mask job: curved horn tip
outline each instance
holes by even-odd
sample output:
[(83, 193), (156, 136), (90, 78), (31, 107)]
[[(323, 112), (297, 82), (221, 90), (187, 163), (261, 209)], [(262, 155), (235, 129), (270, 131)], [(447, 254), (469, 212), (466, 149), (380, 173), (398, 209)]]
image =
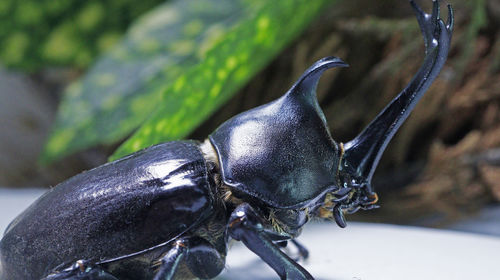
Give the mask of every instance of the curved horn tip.
[(439, 0), (433, 0), (433, 2), (432, 15), (431, 15), (433, 20), (436, 21), (440, 18), (440, 7)]
[(451, 32), (453, 31), (454, 23), (454, 14), (453, 9), (451, 4), (447, 4), (448, 12), (447, 26), (446, 26), (449, 31)]
[(409, 1), (414, 10), (415, 10), (420, 14), (424, 14), (423, 10), (412, 0)]
[(333, 56), (329, 56), (321, 59), (314, 63), (313, 68), (316, 68), (325, 66), (329, 68), (334, 67), (349, 67), (349, 65), (343, 61), (343, 60), (338, 57)]
[(335, 67), (349, 67), (342, 59), (333, 56), (329, 56), (321, 59), (315, 62), (312, 66), (307, 69), (285, 95), (303, 92), (314, 93), (315, 97), (315, 89), (322, 73), (326, 70)]

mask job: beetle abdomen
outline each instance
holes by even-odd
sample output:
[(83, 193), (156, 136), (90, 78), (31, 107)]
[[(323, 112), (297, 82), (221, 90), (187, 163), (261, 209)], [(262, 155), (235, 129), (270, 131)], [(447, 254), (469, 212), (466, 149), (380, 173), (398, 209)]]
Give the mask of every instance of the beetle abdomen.
[(0, 257), (3, 267), (4, 279), (33, 279), (43, 277), (57, 267), (66, 265), (79, 259), (85, 259), (97, 262), (135, 253), (166, 242), (196, 225), (212, 212), (212, 199), (205, 161), (195, 141), (178, 141), (161, 144), (145, 149), (127, 157), (80, 174), (60, 184), (45, 194), (14, 220), (8, 228), (0, 244)]

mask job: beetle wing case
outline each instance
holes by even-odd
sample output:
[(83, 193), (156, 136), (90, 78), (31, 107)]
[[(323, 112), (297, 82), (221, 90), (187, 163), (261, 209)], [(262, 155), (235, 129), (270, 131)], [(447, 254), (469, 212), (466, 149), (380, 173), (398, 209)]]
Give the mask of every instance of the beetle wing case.
[(337, 57), (327, 57), (317, 62), (307, 70), (291, 88), (290, 90), (277, 100), (237, 115), (224, 123), (209, 136), (218, 154), (224, 183), (236, 189), (262, 200), (273, 207), (282, 208), (294, 208), (303, 205), (326, 192), (335, 188), (338, 184), (336, 173), (339, 157), (339, 147), (330, 135), (323, 112), (319, 106), (316, 95), (316, 87), (322, 73), (327, 69), (337, 66), (348, 66)]
[(0, 243), (0, 257), (3, 267), (3, 276), (9, 275), (8, 279), (39, 279), (47, 274), (56, 266), (71, 263), (79, 259), (101, 261), (135, 253), (168, 241), (195, 226), (212, 212), (210, 190), (205, 161), (198, 147), (198, 143), (193, 141), (174, 141), (153, 146), (116, 161), (82, 173), (60, 184), (42, 196), (11, 223)]

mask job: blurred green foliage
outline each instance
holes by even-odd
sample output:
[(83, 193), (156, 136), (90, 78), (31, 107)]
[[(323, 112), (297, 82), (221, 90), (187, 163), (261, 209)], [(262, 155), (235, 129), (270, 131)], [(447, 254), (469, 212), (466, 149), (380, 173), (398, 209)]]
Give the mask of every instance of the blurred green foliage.
[(121, 156), (158, 142), (182, 138), (195, 128), (268, 62), (310, 22), (321, 10), (329, 0), (314, 1), (298, 0), (275, 2), (263, 0), (174, 0), (156, 8), (135, 23), (121, 42), (98, 60), (81, 81), (75, 83), (67, 90), (61, 105), (54, 130), (42, 155), (42, 161), (51, 161), (76, 151), (101, 143), (113, 143), (126, 137), (152, 114), (151, 118), (142, 129), (113, 156)]
[(157, 106), (153, 114), (132, 137), (127, 140), (113, 155), (110, 159), (116, 159), (145, 147), (161, 142), (179, 139), (185, 137), (192, 131), (270, 61), (288, 43), (299, 34), (318, 13), (327, 1), (292, 0), (273, 3), (266, 1), (255, 1), (251, 2), (255, 8), (255, 12), (249, 13), (231, 30), (225, 33), (221, 40), (214, 44), (206, 54), (207, 58), (191, 69), (185, 72), (163, 92), (161, 106)]
[(120, 39), (122, 34), (132, 21), (164, 0), (143, 0), (139, 1), (129, 0), (90, 0), (86, 1), (70, 0), (0, 0), (0, 60), (2, 65), (32, 71), (49, 66), (68, 66), (82, 68), (87, 67), (100, 52), (107, 49)]

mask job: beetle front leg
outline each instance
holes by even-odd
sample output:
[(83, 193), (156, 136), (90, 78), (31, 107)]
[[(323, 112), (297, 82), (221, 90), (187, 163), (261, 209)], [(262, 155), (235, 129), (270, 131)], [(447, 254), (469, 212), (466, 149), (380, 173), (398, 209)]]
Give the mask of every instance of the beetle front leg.
[(88, 261), (80, 260), (75, 262), (72, 266), (61, 271), (56, 272), (49, 275), (42, 280), (118, 280), (117, 278), (100, 268), (92, 266)]
[(314, 279), (305, 269), (280, 250), (265, 233), (262, 223), (263, 220), (248, 203), (243, 203), (234, 210), (229, 220), (228, 227), (228, 232), (230, 236), (236, 240), (242, 241), (244, 245), (256, 254), (277, 272), (281, 279), (306, 279), (310, 280)]

